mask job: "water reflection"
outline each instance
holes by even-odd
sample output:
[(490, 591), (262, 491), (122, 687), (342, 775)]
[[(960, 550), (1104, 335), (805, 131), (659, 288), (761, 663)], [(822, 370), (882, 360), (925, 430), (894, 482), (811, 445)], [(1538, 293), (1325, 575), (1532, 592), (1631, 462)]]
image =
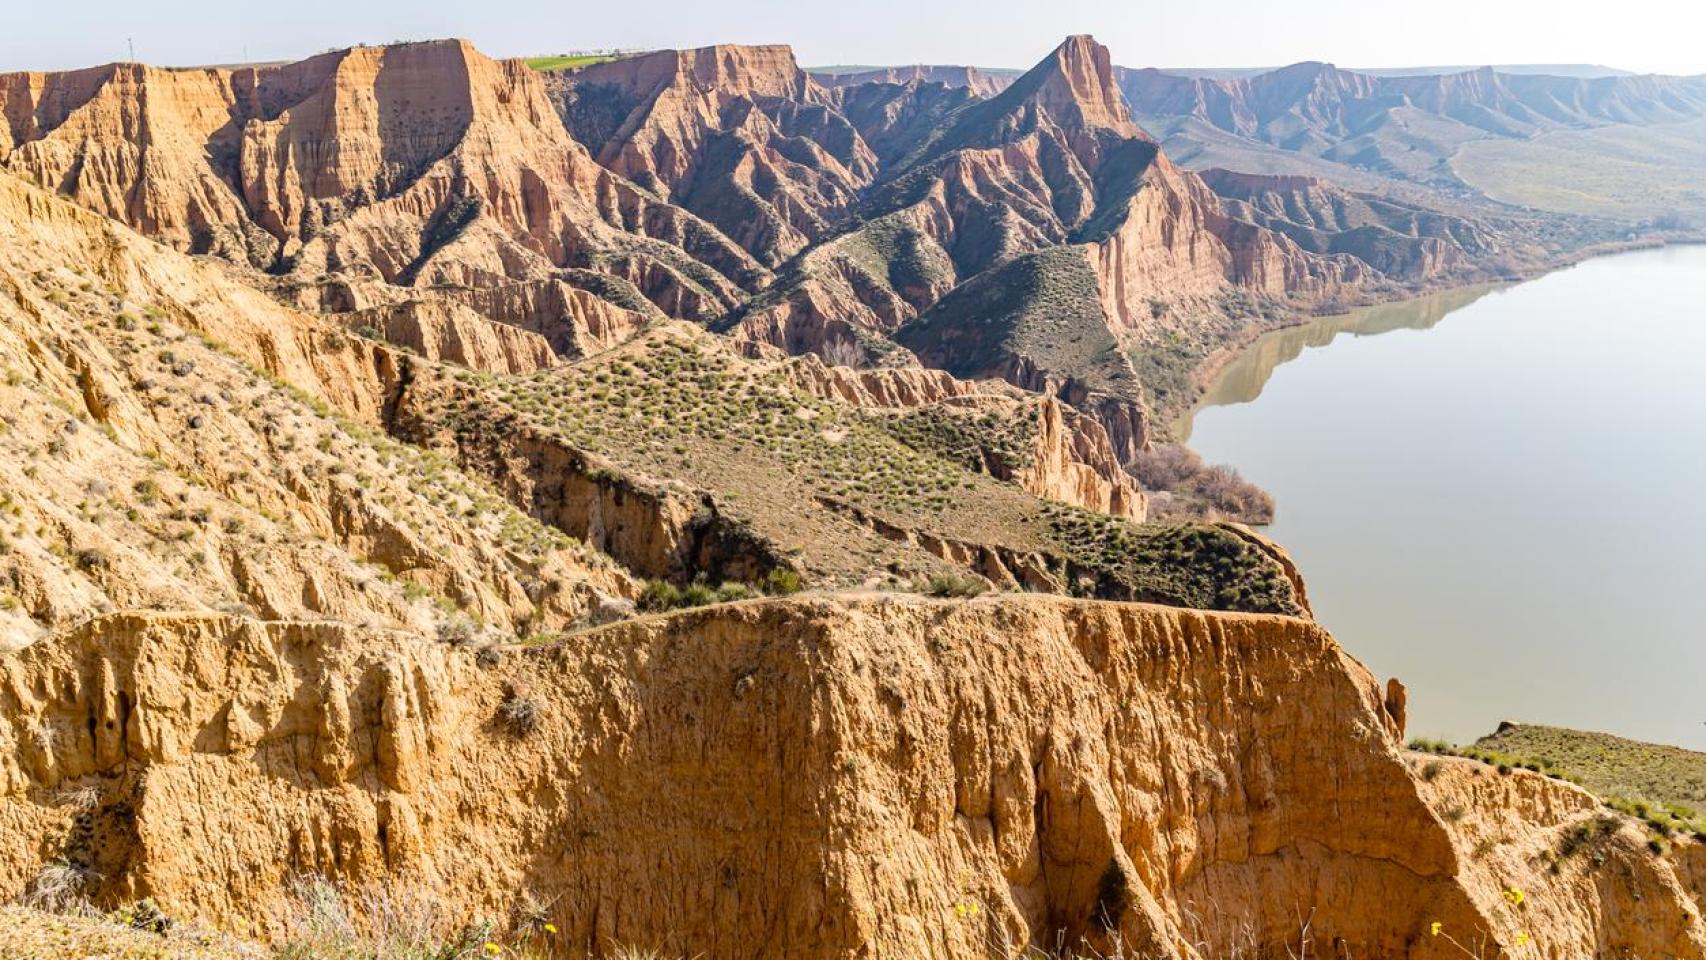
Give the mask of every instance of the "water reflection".
[(1346, 314), (1311, 319), (1304, 324), (1274, 331), (1260, 337), (1223, 368), (1217, 379), (1197, 405), (1179, 424), (1179, 435), (1188, 441), (1196, 409), (1247, 403), (1257, 399), (1276, 368), (1299, 357), (1306, 349), (1326, 347), (1342, 334), (1357, 337), (1374, 336), (1399, 330), (1424, 330), (1433, 327), (1449, 315), (1508, 285), (1489, 284), (1454, 289), (1416, 299), (1361, 308)]
[(1349, 651), (1382, 676), (1398, 676), (1410, 686), (1411, 733), (1464, 741), (1489, 732), (1503, 719), (1571, 726), (1706, 749), (1706, 512), (1706, 249), (1684, 247), (1602, 258), (1516, 286), (1458, 291), (1321, 320), (1266, 336), (1232, 364), (1194, 416), (1191, 444), (1210, 462), (1231, 464), (1276, 497), (1276, 521), (1267, 531), (1290, 550), (1307, 578), (1315, 613)]

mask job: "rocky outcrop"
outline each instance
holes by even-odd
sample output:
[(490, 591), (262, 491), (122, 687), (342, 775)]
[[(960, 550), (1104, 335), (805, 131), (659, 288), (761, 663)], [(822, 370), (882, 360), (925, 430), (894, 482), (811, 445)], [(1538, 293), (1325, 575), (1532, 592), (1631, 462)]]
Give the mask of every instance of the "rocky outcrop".
[(1039, 402), (1033, 460), (1018, 476), (1019, 485), (1038, 496), (1141, 522), (1146, 515), (1145, 498), (1138, 483), (1124, 468), (1101, 424), (1091, 417), (1067, 409), (1050, 397)]
[(815, 355), (809, 354), (786, 361), (790, 380), (800, 389), (823, 398), (836, 400), (858, 407), (896, 408), (928, 405), (954, 398), (1002, 394), (997, 383), (958, 380), (944, 371), (918, 367), (896, 368), (859, 368), (827, 364)]
[[(1617, 836), (1599, 868), (1584, 857), (1553, 874), (1536, 855), (1597, 814), (1583, 793), (1535, 776), (1412, 770), (1375, 680), (1307, 621), (1036, 598), (947, 603), (874, 596), (741, 603), (620, 624), (544, 647), (475, 653), (336, 625), (157, 616), (104, 617), (0, 663), (0, 893), (13, 894), (55, 857), (80, 872), (98, 903), (152, 897), (170, 912), (277, 934), (283, 884), (302, 872), (394, 887), (415, 882), (433, 890), (446, 925), (544, 903), (570, 957), (638, 944), (670, 955), (975, 958), (1061, 944), (1196, 958), (1314, 949), (1370, 958), (1457, 956), (1430, 926), (1489, 948), (1574, 955), (1706, 956), (1706, 932), (1674, 865)], [(533, 708), (528, 727), (504, 722), (499, 708), (519, 695)], [(1503, 842), (1479, 857), (1474, 827)]]
[(581, 358), (623, 343), (641, 331), (646, 324), (662, 314), (639, 296), (631, 285), (624, 289), (614, 288), (614, 281), (599, 280), (604, 295), (556, 279), (507, 284), (502, 286), (444, 291), (442, 297), (471, 307), (485, 316), (542, 336), (558, 357)]
[(467, 307), (436, 301), (409, 300), (391, 306), (368, 309), (339, 317), (355, 333), (376, 336), (433, 361), (445, 361), (498, 375), (526, 375), (551, 367), (558, 359), (549, 342), (539, 335), (491, 320)]
[(831, 107), (833, 97), (797, 65), (786, 46), (718, 46), (683, 51), (660, 51), (553, 75), (553, 93), (568, 125), (605, 166), (705, 217), (764, 263), (774, 267), (824, 235), (876, 173), (876, 158), (849, 122)]
[[(1521, 769), (1504, 774), (1470, 759), (1413, 758), (1422, 797), (1439, 817), (1453, 845), (1466, 888), (1484, 920), (1481, 927), (1453, 928), (1447, 920), (1440, 931), (1466, 944), (1488, 940), (1507, 945), (1526, 945), (1545, 956), (1698, 956), (1706, 951), (1706, 925), (1702, 925), (1699, 899), (1705, 891), (1696, 867), (1706, 846), (1686, 839), (1660, 857), (1648, 845), (1650, 837), (1639, 822), (1609, 812), (1587, 792)], [(1670, 910), (1649, 914), (1651, 903), (1671, 904)]]

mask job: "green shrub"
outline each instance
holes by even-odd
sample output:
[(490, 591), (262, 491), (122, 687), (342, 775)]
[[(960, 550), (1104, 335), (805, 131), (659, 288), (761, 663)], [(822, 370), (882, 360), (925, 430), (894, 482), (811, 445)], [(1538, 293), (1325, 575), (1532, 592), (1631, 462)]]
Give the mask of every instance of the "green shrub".
[(924, 592), (933, 597), (975, 597), (985, 592), (988, 588), (987, 582), (977, 577), (951, 572), (942, 572), (931, 575), (928, 581)]
[(775, 596), (784, 596), (796, 593), (801, 590), (801, 582), (797, 573), (791, 569), (781, 568), (774, 568), (766, 573), (760, 583), (760, 588), (764, 594)]
[(668, 581), (660, 580), (650, 580), (636, 602), (638, 609), (645, 612), (658, 612), (674, 609), (682, 605), (680, 590)]

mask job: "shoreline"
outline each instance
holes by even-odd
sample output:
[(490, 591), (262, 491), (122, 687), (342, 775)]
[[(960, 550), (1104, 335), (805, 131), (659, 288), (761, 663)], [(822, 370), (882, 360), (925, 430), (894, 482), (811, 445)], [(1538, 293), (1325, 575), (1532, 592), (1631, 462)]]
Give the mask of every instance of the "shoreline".
[(1228, 367), (1256, 343), (1269, 334), (1306, 326), (1317, 321), (1351, 317), (1372, 308), (1415, 301), (1434, 295), (1479, 286), (1516, 286), (1577, 266), (1586, 261), (1624, 254), (1680, 246), (1706, 245), (1706, 232), (1672, 236), (1648, 236), (1624, 242), (1594, 244), (1562, 256), (1544, 266), (1496, 277), (1472, 276), (1413, 284), (1390, 297), (1374, 296), (1338, 313), (1295, 313), (1280, 321), (1246, 327), (1236, 336), (1208, 354), (1191, 371), (1192, 396), (1189, 403), (1175, 410), (1157, 411), (1156, 423), (1165, 425), (1164, 442), (1189, 446), (1188, 431), (1182, 430), (1202, 407), (1202, 403)]

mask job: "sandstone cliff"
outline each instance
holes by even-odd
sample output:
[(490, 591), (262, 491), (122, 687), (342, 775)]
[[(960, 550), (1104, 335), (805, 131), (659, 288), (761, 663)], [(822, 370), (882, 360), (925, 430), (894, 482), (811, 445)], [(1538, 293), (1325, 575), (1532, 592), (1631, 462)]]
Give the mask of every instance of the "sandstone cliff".
[[(0, 663), (0, 892), (17, 892), (50, 859), (73, 864), (102, 903), (150, 895), (172, 911), (275, 935), (284, 881), (303, 870), (360, 882), (428, 884), (451, 919), (510, 915), (528, 895), (549, 906), (562, 956), (600, 955), (618, 945), (721, 957), (984, 957), (1057, 944), (1201, 958), (1295, 952), (1376, 958), (1458, 956), (1430, 925), (1494, 953), (1706, 957), (1706, 931), (1674, 859), (1652, 857), (1619, 831), (1607, 836), (1599, 863), (1584, 857), (1552, 874), (1536, 856), (1597, 816), (1584, 793), (1536, 776), (1449, 769), (1421, 779), (1396, 745), (1400, 732), (1377, 683), (1316, 627), (1301, 621), (1031, 598), (952, 603), (865, 597), (742, 603), (604, 628), (545, 647), (482, 654), (334, 625), (130, 615), (99, 619)], [(529, 726), (504, 720), (503, 705), (523, 696), (533, 709)], [(1483, 855), (1475, 836), (1503, 837)]]
[[(1134, 122), (1106, 48), (1080, 35), (1011, 83), (982, 83), (974, 73), (926, 70), (825, 84), (799, 68), (786, 46), (722, 46), (644, 54), (547, 75), (485, 57), (460, 40), (351, 49), (279, 66), (169, 71), (137, 65), (0, 77), (0, 165), (182, 249), (210, 252), (285, 274), (263, 285), (302, 308), (342, 314), (441, 299), (544, 337), (558, 357), (579, 357), (618, 345), (660, 315), (696, 321), (752, 343), (879, 366), (937, 365), (963, 378), (998, 378), (1058, 398), (1099, 419), (1126, 463), (1155, 431), (1144, 419), (1189, 399), (1192, 366), (1285, 314), (1407, 282), (1467, 275), (1510, 251), (1473, 225), (1395, 203), (1221, 177), (1222, 195), (1174, 164)], [(1082, 253), (1090, 275), (1045, 281), (1051, 300), (1004, 310), (1009, 335), (989, 337), (978, 316), (938, 308), (956, 290), (982, 280), (976, 299), (1005, 290), (1013, 272), (1066, 263), (1060, 256), (1014, 263), (1066, 250)], [(927, 336), (895, 333), (922, 322), (985, 347), (946, 357)], [(498, 348), (427, 354), (519, 370)], [(1039, 316), (1071, 314), (1073, 329), (1034, 330)], [(1068, 346), (1091, 339), (1110, 348), (1090, 357)], [(427, 346), (420, 330), (398, 330), (411, 349)]]
[[(1310, 252), (1284, 234), (1232, 217), (1201, 178), (1175, 167), (1133, 121), (1118, 91), (1107, 50), (1087, 37), (1074, 37), (996, 96), (955, 108), (890, 164), (864, 207), (865, 224), (808, 251), (766, 292), (724, 324), (734, 335), (796, 352), (863, 352), (872, 362), (892, 362), (879, 346), (890, 334), (926, 363), (965, 378), (1003, 378), (1024, 388), (1056, 394), (1095, 416), (1108, 410), (1107, 432), (1123, 439), (1122, 457), (1135, 456), (1149, 430), (1131, 423), (1132, 411), (1156, 405), (1128, 355), (1163, 351), (1181, 341), (1199, 358), (1249, 326), (1256, 311), (1226, 310), (1226, 297), (1319, 300), (1351, 291), (1375, 273), (1367, 264), (1332, 251)], [(1079, 348), (1087, 340), (1106, 347), (1098, 352)]]
[(525, 375), (551, 367), (558, 359), (549, 341), (540, 335), (497, 322), (456, 303), (414, 300), (355, 312), (340, 317), (352, 331), (386, 340), (430, 360), (449, 362), (494, 374)]
[(493, 286), (511, 279), (535, 279), (555, 267), (587, 267), (632, 282), (666, 309), (706, 317), (725, 310), (764, 273), (752, 259), (705, 222), (656, 199), (599, 165), (563, 128), (539, 78), (518, 62), (496, 63), (458, 40), (348, 50), (278, 67), (184, 70), (117, 65), (69, 74), (0, 76), (0, 110), (9, 120), (4, 167), (185, 250), (209, 251), (306, 276), (369, 272), (397, 285), (452, 283)]
[(847, 119), (831, 108), (831, 95), (796, 65), (790, 48), (721, 46), (680, 51), (659, 51), (552, 76), (554, 91), (567, 123), (605, 166), (705, 217), (765, 264), (774, 266), (823, 236), (876, 173), (876, 159)]

